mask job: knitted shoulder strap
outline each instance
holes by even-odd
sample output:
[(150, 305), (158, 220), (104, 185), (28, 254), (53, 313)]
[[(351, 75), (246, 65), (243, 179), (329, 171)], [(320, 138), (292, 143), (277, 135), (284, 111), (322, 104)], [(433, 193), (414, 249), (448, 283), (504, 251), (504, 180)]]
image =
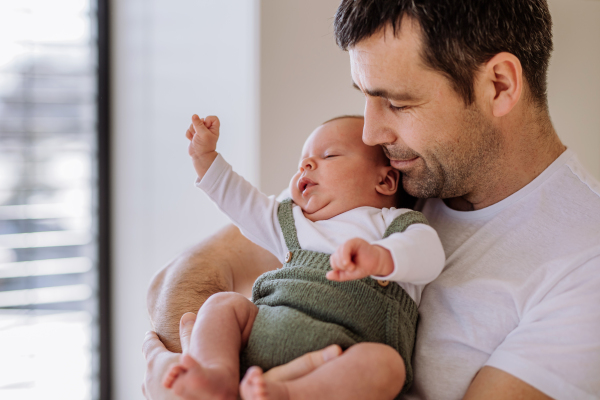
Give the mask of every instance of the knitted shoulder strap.
[(406, 230), (410, 225), (419, 223), (429, 225), (429, 224), (426, 218), (422, 213), (415, 211), (408, 211), (395, 218), (386, 230), (383, 237), (384, 239), (394, 233), (402, 232)]
[(285, 241), (289, 251), (301, 249), (297, 236), (292, 209), (292, 199), (288, 198), (280, 203), (278, 210), (278, 218), (283, 234)]

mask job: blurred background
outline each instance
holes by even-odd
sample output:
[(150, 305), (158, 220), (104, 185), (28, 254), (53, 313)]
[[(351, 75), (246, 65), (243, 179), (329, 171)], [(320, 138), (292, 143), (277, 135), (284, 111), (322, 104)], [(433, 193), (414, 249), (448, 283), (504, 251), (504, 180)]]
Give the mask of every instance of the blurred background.
[[(193, 186), (195, 175), (188, 157), (184, 134), (193, 113), (219, 115), (222, 125), (219, 150), (236, 170), (268, 194), (278, 194), (287, 184), (306, 136), (321, 122), (339, 114), (362, 114), (363, 96), (352, 88), (348, 55), (335, 47), (331, 21), (339, 0), (229, 0), (118, 0), (0, 0), (0, 398), (4, 400), (58, 399), (142, 399), (140, 388), (144, 372), (140, 343), (149, 325), (145, 304), (146, 289), (153, 274), (180, 252), (226, 225), (228, 220)], [(600, 2), (595, 0), (549, 0), (554, 22), (555, 51), (551, 62), (549, 88), (551, 117), (560, 136), (598, 180), (600, 173)]]

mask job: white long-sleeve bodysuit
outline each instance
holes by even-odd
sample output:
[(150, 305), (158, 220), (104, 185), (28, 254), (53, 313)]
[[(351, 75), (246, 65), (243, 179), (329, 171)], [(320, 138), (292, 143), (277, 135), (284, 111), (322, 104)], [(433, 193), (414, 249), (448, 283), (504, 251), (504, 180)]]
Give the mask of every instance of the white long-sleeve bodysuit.
[[(418, 305), (423, 287), (437, 277), (444, 267), (445, 257), (441, 243), (435, 230), (426, 224), (411, 224), (403, 233), (394, 233), (384, 240), (382, 238), (387, 228), (397, 216), (412, 210), (391, 208), (358, 207), (326, 220), (312, 222), (306, 218), (299, 206), (293, 205), (293, 212), (299, 243), (303, 249), (332, 254), (341, 244), (352, 238), (361, 238), (370, 243), (381, 246), (389, 250), (394, 262), (394, 270), (389, 276), (372, 278), (398, 282)], [(218, 155), (204, 177), (196, 183), (232, 221), (248, 239), (269, 251), (283, 262), (287, 249), (277, 216), (279, 203), (273, 196), (267, 197), (235, 172), (222, 156)]]

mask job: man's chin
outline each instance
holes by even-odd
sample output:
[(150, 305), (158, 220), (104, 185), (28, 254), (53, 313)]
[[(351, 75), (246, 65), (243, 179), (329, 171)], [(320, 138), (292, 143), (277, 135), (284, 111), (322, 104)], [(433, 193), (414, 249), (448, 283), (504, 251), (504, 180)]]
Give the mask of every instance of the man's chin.
[(402, 180), (402, 185), (406, 193), (407, 193), (411, 196), (418, 198), (432, 198), (439, 197), (441, 191), (435, 181), (427, 177), (420, 179), (403, 175)]

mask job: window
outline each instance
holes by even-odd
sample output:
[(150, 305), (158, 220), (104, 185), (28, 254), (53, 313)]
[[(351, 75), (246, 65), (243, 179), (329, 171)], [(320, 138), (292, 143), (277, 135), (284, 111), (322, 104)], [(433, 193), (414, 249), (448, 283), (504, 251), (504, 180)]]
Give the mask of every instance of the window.
[(101, 393), (100, 376), (107, 363), (99, 356), (107, 353), (106, 326), (99, 322), (107, 320), (106, 255), (99, 250), (106, 251), (106, 171), (101, 167), (107, 163), (105, 144), (98, 133), (108, 126), (100, 111), (107, 112), (107, 103), (98, 103), (99, 79), (104, 79), (99, 56), (106, 43), (98, 15), (105, 3), (92, 0), (11, 0), (0, 2), (0, 355), (0, 399), (98, 399)]

